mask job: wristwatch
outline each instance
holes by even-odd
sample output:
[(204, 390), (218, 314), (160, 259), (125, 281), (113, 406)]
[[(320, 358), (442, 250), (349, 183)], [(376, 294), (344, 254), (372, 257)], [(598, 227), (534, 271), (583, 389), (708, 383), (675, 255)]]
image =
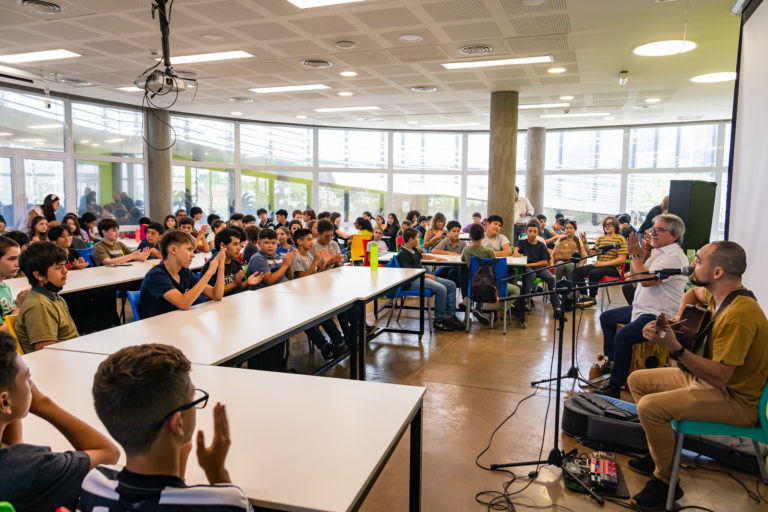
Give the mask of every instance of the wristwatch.
[(670, 358), (674, 360), (678, 360), (685, 351), (687, 349), (683, 346), (681, 346), (680, 349), (673, 351), (670, 352)]

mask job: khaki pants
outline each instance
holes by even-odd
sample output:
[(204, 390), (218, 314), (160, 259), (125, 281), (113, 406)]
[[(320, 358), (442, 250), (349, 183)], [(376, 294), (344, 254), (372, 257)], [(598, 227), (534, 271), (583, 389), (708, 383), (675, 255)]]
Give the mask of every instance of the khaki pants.
[(651, 454), (656, 466), (653, 476), (669, 484), (674, 454), (675, 435), (669, 421), (682, 419), (725, 423), (737, 426), (754, 426), (757, 420), (757, 408), (748, 408), (735, 401), (724, 388), (716, 389), (709, 384), (677, 368), (657, 368), (634, 371), (629, 377), (627, 382), (638, 408), (638, 415), (646, 435)]

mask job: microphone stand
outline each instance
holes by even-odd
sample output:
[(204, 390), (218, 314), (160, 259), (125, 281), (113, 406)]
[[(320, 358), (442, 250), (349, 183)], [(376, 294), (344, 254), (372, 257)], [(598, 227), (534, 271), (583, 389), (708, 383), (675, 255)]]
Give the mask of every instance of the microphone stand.
[[(530, 461), (495, 464), (491, 464), (490, 468), (494, 470), (511, 467), (538, 465), (550, 465), (558, 467), (572, 478), (581, 488), (601, 505), (604, 505), (604, 498), (594, 492), (590, 486), (584, 482), (564, 465), (565, 459), (577, 451), (575, 450), (566, 453), (559, 448), (561, 398), (561, 382), (564, 377), (550, 379), (556, 381), (555, 414), (555, 420), (553, 441), (554, 445), (548, 454), (547, 459)], [(554, 311), (557, 322), (557, 375), (561, 374), (563, 353), (565, 322), (566, 322), (565, 313), (562, 307)], [(563, 287), (555, 288), (555, 293), (559, 293), (564, 298), (570, 292), (588, 290), (590, 286), (569, 288)], [(506, 297), (498, 300), (503, 301), (536, 297), (550, 294), (552, 292), (538, 292), (510, 298)], [(623, 284), (623, 282), (605, 282), (595, 286), (599, 288)], [(660, 275), (649, 278), (634, 280), (632, 282), (639, 282), (664, 279)]]

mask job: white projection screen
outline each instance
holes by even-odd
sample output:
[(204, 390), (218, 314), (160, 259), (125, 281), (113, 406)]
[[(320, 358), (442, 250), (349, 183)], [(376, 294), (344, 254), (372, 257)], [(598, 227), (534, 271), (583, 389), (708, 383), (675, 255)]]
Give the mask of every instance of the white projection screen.
[(768, 199), (768, 125), (765, 120), (768, 115), (768, 41), (768, 3), (761, 0), (752, 0), (743, 11), (737, 84), (734, 111), (734, 125), (732, 144), (731, 165), (729, 169), (728, 207), (726, 221), (726, 238), (743, 246), (746, 251), (748, 265), (743, 281), (744, 285), (755, 293), (764, 311), (768, 309), (768, 272), (764, 259), (768, 254), (768, 238), (762, 233), (763, 201)]

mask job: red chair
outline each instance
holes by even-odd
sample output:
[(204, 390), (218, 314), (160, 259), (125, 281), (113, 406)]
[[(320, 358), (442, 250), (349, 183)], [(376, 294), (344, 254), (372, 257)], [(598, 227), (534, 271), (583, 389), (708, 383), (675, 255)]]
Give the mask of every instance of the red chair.
[[(617, 281), (625, 281), (625, 271), (626, 265), (622, 263), (620, 273), (620, 277), (605, 276), (599, 281), (602, 283)], [(609, 304), (611, 304), (610, 293), (608, 290), (608, 287), (602, 287), (601, 290), (601, 311), (603, 311), (604, 298), (604, 294), (607, 294)]]

